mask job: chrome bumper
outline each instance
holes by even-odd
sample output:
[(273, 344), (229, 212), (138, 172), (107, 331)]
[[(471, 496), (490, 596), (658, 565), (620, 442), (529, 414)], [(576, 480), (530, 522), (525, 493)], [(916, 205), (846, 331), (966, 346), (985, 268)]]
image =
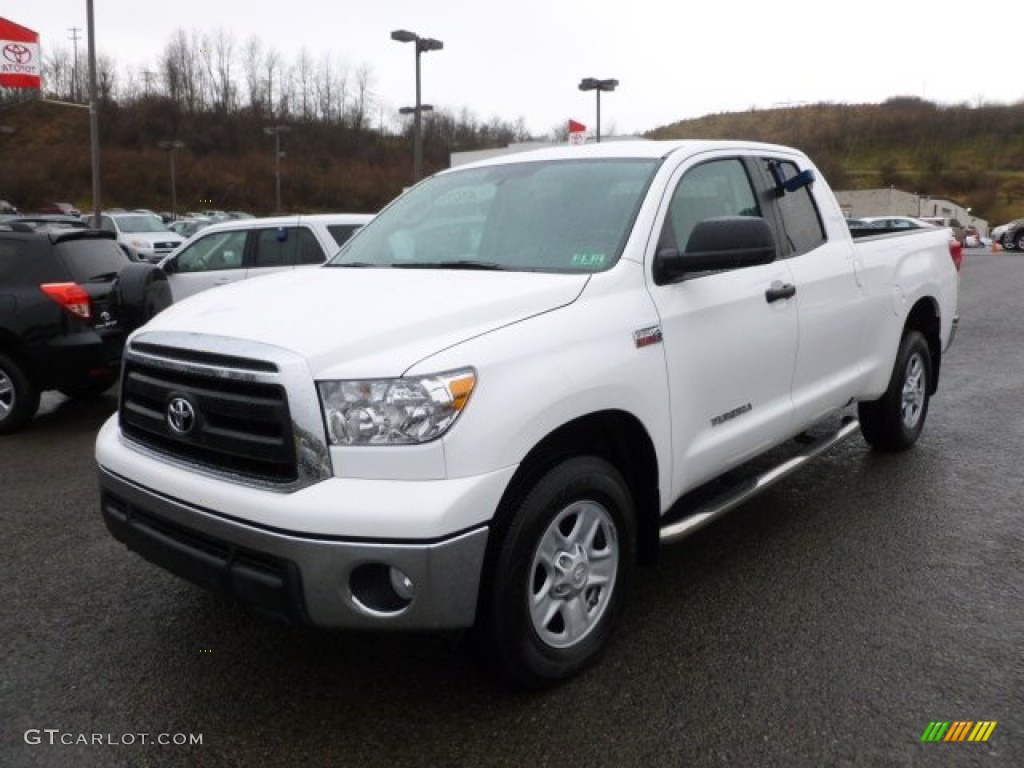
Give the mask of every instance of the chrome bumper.
[(148, 560), (200, 586), (229, 595), (265, 613), (316, 626), (385, 629), (443, 629), (468, 627), (473, 624), (488, 532), (485, 526), (434, 542), (379, 542), (340, 540), (254, 526), (164, 496), (99, 467), (102, 515), (113, 536)]

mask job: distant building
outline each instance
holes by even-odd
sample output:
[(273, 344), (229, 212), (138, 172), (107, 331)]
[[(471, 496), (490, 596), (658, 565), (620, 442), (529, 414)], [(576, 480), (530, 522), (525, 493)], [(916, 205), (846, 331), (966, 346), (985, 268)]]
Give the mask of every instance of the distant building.
[(983, 234), (988, 234), (989, 224), (986, 220), (971, 215), (970, 208), (950, 199), (905, 192), (891, 188), (863, 190), (840, 190), (834, 192), (845, 216), (856, 218), (874, 216), (886, 216), (941, 217), (962, 226), (974, 226)]

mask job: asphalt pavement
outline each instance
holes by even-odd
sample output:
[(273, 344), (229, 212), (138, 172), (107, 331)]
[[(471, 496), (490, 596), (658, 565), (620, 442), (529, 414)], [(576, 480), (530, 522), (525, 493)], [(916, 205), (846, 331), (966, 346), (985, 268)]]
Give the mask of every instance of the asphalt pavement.
[[(847, 766), (1024, 766), (1024, 254), (968, 250), (962, 280), (960, 333), (943, 363), (942, 379), (921, 442), (898, 456), (873, 454), (858, 435), (701, 533), (667, 550), (657, 568), (641, 571), (617, 632), (600, 665), (574, 681), (542, 694), (509, 693), (480, 670), (459, 633), (385, 635), (319, 631), (276, 623), (179, 580), (130, 553), (109, 536), (99, 516), (92, 448), (95, 431), (117, 405), (114, 394), (83, 404), (47, 394), (38, 420), (25, 433), (0, 439), (0, 522), (3, 526), (0, 709), (0, 765), (7, 766)], [(996, 722), (986, 742), (921, 742), (934, 721)]]

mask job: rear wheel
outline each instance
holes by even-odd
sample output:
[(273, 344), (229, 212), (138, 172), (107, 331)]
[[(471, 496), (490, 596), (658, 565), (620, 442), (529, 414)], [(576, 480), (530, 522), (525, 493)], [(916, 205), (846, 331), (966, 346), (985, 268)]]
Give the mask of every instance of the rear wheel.
[(577, 674), (595, 661), (603, 649), (622, 606), (635, 561), (635, 517), (629, 489), (617, 470), (602, 458), (577, 456), (558, 465), (541, 478), (516, 508), (498, 548), (487, 585), (478, 630), (483, 650), (502, 676), (518, 687), (535, 688), (556, 683)]
[(1015, 246), (1016, 250), (1020, 251), (1024, 251), (1024, 230), (1020, 230), (1016, 236), (1015, 242)]
[(915, 443), (923, 430), (928, 410), (932, 380), (932, 362), (930, 349), (925, 338), (919, 331), (911, 330), (906, 333), (901, 341), (889, 386), (885, 394), (877, 400), (859, 403), (858, 410), (862, 433), (869, 444), (878, 449), (894, 451), (907, 449)]
[(12, 358), (0, 353), (0, 434), (8, 434), (19, 429), (32, 419), (38, 409), (40, 392), (22, 368)]

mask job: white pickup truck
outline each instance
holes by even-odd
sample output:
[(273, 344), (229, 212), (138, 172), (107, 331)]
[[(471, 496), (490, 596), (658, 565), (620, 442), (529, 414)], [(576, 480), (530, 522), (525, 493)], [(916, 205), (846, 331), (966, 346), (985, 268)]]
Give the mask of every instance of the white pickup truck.
[(524, 687), (558, 682), (591, 664), (605, 645), (637, 564), (653, 563), (660, 546), (688, 535), (858, 429), (877, 450), (905, 450), (919, 438), (956, 322), (960, 246), (941, 228), (853, 239), (833, 195), (806, 155), (790, 148), (745, 142), (636, 142), (558, 148), (506, 156), (440, 173), (406, 192), (362, 230), (327, 265), (209, 291), (164, 311), (133, 335), (125, 351), (119, 412), (103, 426), (96, 443), (103, 518), (114, 536), (153, 563), (269, 613), (320, 626), (387, 629), (472, 628), (500, 672)]

